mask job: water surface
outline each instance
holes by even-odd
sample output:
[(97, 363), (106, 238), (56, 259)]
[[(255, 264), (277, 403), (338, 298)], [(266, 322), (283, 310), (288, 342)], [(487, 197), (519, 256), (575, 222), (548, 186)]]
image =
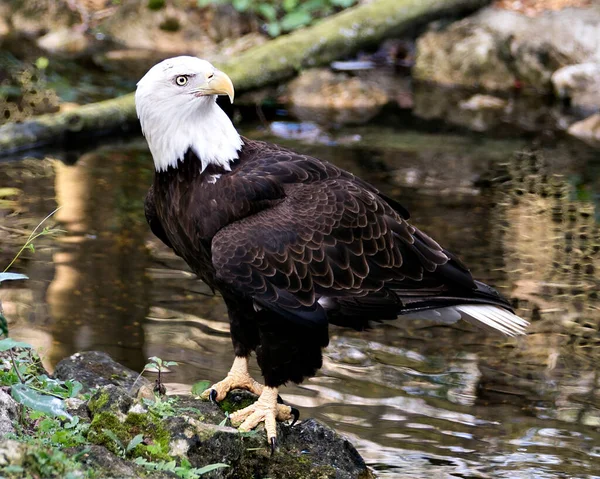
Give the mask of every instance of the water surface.
[[(532, 141), (427, 133), (380, 127), (361, 127), (326, 135), (309, 135), (309, 143), (283, 137), (276, 140), (333, 162), (362, 176), (411, 210), (413, 222), (464, 259), (478, 279), (489, 282), (512, 299), (519, 314), (533, 321), (529, 336), (516, 339), (488, 336), (463, 323), (450, 327), (418, 322), (379, 325), (362, 333), (331, 327), (331, 340), (320, 374), (302, 385), (282, 388), (283, 398), (300, 408), (302, 417), (315, 417), (348, 436), (380, 477), (447, 478), (600, 478), (600, 373), (597, 368), (600, 346), (599, 258), (600, 239), (594, 204), (598, 201), (600, 170), (597, 151), (567, 140), (537, 141), (546, 162), (528, 154), (515, 160), (512, 152), (528, 150)], [(141, 137), (121, 144), (106, 144), (86, 152), (55, 152), (33, 158), (0, 163), (0, 188), (18, 188), (17, 195), (0, 195), (0, 264), (7, 264), (24, 240), (23, 235), (57, 206), (62, 206), (55, 218), (65, 233), (39, 239), (15, 266), (31, 280), (0, 290), (0, 294), (13, 336), (33, 343), (50, 369), (65, 356), (81, 350), (102, 350), (138, 371), (154, 355), (181, 363), (169, 376), (171, 391), (183, 391), (199, 379), (219, 380), (228, 372), (233, 356), (224, 304), (188, 271), (187, 266), (151, 235), (143, 216), (143, 198), (152, 178), (152, 161)], [(285, 125), (275, 124), (274, 131), (289, 137), (298, 136)], [(248, 128), (245, 133), (256, 138), (270, 137), (268, 131)]]

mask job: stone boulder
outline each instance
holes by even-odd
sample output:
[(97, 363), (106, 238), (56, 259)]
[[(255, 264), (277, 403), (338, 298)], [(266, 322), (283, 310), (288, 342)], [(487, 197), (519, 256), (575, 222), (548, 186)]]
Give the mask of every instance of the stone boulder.
[(227, 425), (227, 417), (223, 409), (234, 411), (256, 400), (255, 396), (244, 391), (232, 391), (220, 405), (184, 396), (174, 396), (153, 401), (135, 401), (123, 390), (112, 384), (96, 391), (88, 403), (91, 419), (88, 440), (116, 454), (122, 453), (121, 445), (127, 445), (137, 434), (142, 434), (145, 440), (131, 451), (131, 457), (150, 458), (150, 461), (171, 460), (188, 462), (193, 467), (203, 467), (210, 464), (223, 463), (230, 466), (212, 471), (207, 477), (218, 478), (259, 477), (284, 478), (324, 478), (347, 479), (372, 477), (363, 460), (350, 442), (327, 427), (312, 419), (304, 421), (293, 427), (278, 423), (278, 444), (276, 452), (272, 455), (263, 428), (247, 433), (241, 433), (236, 429)]
[(335, 73), (325, 68), (314, 68), (305, 71), (288, 84), (288, 93), (290, 108), (293, 114), (301, 120), (312, 121), (326, 125), (364, 124), (378, 114), (384, 105), (390, 100), (385, 90), (372, 79), (364, 79), (357, 76), (351, 76), (345, 73)]
[(413, 74), (417, 80), (434, 82), (446, 85), (456, 85), (483, 88), (489, 90), (529, 89), (544, 94), (552, 92), (552, 74), (560, 68), (578, 63), (600, 61), (600, 28), (600, 5), (587, 8), (575, 8), (557, 11), (547, 11), (537, 17), (528, 17), (520, 13), (489, 7), (470, 17), (441, 29), (429, 31), (417, 41), (417, 50)]
[(85, 390), (97, 387), (111, 385), (117, 386), (128, 391), (133, 394), (143, 386), (151, 385), (145, 377), (140, 377), (138, 373), (114, 361), (108, 354), (98, 351), (87, 351), (74, 354), (64, 359), (57, 364), (54, 372), (54, 376), (59, 379), (66, 380), (70, 379), (80, 381), (83, 385)]
[(19, 405), (13, 400), (11, 396), (4, 391), (0, 389), (0, 438), (4, 438), (7, 434), (11, 434), (15, 432), (14, 425), (18, 419), (19, 413)]
[[(374, 477), (356, 450), (349, 441), (328, 427), (312, 419), (305, 420), (293, 426), (281, 423), (277, 425), (277, 449), (272, 455), (263, 426), (247, 433), (241, 433), (228, 423), (228, 414), (254, 402), (257, 397), (245, 391), (231, 391), (221, 403), (216, 404), (189, 396), (154, 396), (151, 383), (143, 378), (135, 380), (138, 374), (115, 362), (105, 353), (92, 351), (75, 354), (59, 363), (55, 370), (55, 376), (63, 380), (77, 380), (83, 383), (86, 391), (91, 391), (91, 396), (67, 399), (67, 408), (79, 424), (85, 424), (85, 443), (74, 452), (88, 451), (81, 457), (79, 467), (97, 477), (175, 477), (173, 467), (199, 468), (218, 463), (229, 466), (210, 471), (204, 478), (243, 478), (260, 477), (281, 478), (366, 479)], [(14, 454), (21, 458), (16, 463), (25, 467), (29, 456), (36, 453), (32, 447), (19, 448)], [(133, 382), (144, 387), (137, 394), (132, 387)], [(3, 453), (0, 442), (0, 462)], [(0, 412), (0, 430), (2, 426), (2, 416)]]
[(567, 130), (569, 134), (595, 146), (600, 146), (600, 114), (596, 113), (585, 119), (574, 123)]
[(583, 63), (581, 64), (571, 65), (558, 69), (552, 76), (552, 82), (555, 93), (558, 97), (568, 101), (572, 107), (580, 111), (585, 114), (589, 114), (600, 110), (600, 63)]

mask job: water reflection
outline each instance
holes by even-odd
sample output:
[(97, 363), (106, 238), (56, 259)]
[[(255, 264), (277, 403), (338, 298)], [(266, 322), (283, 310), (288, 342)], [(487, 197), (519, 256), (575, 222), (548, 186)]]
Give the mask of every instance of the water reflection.
[[(397, 132), (388, 136), (383, 128), (352, 128), (353, 142), (301, 145), (294, 147), (332, 161), (359, 174), (402, 201), (411, 210), (415, 222), (465, 259), (477, 277), (492, 283), (515, 300), (521, 314), (534, 320), (529, 336), (516, 340), (484, 335), (463, 323), (451, 328), (419, 322), (380, 325), (362, 334), (333, 327), (321, 374), (303, 385), (284, 388), (284, 398), (301, 407), (303, 417), (314, 416), (348, 435), (382, 477), (421, 477), (520, 478), (593, 477), (600, 468), (600, 378), (597, 369), (600, 321), (597, 274), (600, 239), (592, 199), (576, 193), (599, 183), (593, 151), (563, 142), (545, 150), (546, 163), (528, 154), (509, 161), (511, 152), (523, 148), (523, 142)], [(123, 146), (101, 148), (82, 155), (73, 166), (59, 160), (10, 162), (0, 165), (0, 186), (15, 186), (23, 193), (0, 205), (3, 225), (13, 229), (3, 242), (2, 261), (21, 243), (18, 231), (27, 231), (57, 205), (63, 206), (56, 218), (67, 232), (58, 239), (43, 238), (19, 265), (33, 279), (0, 291), (13, 336), (31, 341), (44, 350), (48, 366), (78, 349), (103, 349), (128, 366), (140, 369), (147, 356), (155, 355), (181, 362), (171, 375), (172, 388), (184, 389), (199, 379), (220, 380), (226, 373), (233, 356), (223, 303), (190, 274), (185, 264), (151, 235), (144, 223), (142, 201), (152, 176), (151, 164), (143, 141)], [(255, 130), (254, 138), (266, 134)]]

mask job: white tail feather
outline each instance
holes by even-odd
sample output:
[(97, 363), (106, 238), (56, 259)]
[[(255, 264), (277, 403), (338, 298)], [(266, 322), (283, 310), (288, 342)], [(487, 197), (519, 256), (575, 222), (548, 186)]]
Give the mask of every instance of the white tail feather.
[(509, 336), (513, 336), (525, 334), (529, 323), (525, 320), (507, 310), (497, 306), (487, 305), (460, 305), (452, 307), (461, 313), (461, 318), (466, 321), (477, 326), (498, 331)]
[(477, 326), (488, 330), (497, 331), (509, 336), (513, 336), (525, 334), (529, 323), (525, 320), (505, 309), (500, 307), (491, 305), (469, 304), (413, 312), (401, 315), (401, 319), (414, 319), (431, 320), (443, 324), (451, 324), (456, 322), (461, 319)]

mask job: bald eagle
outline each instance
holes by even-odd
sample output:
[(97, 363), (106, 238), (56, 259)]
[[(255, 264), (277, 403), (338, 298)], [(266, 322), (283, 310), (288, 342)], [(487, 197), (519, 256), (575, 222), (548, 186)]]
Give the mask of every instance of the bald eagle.
[[(284, 404), (278, 404), (278, 388), (289, 381), (299, 383), (315, 374), (322, 364), (322, 349), (327, 346), (329, 323), (363, 330), (369, 322), (408, 317), (432, 318), (448, 323), (461, 319), (511, 336), (524, 333), (528, 323), (513, 313), (508, 302), (489, 286), (475, 280), (459, 259), (409, 222), (409, 213), (400, 204), (361, 179), (325, 161), (272, 144), (241, 137), (216, 102), (217, 95), (228, 95), (233, 102), (234, 88), (228, 76), (202, 59), (185, 56), (165, 60), (151, 68), (138, 84), (135, 96), (137, 113), (155, 165), (155, 178), (145, 200), (145, 212), (151, 231), (184, 260), (203, 281), (221, 294), (228, 310), (235, 360), (227, 377), (210, 388), (205, 394), (218, 402), (233, 388), (245, 388), (260, 396), (254, 404), (229, 416), (232, 422), (245, 432), (264, 422), (270, 445), (275, 446), (276, 422), (297, 418), (297, 411)], [(248, 374), (248, 359), (254, 351), (264, 379), (264, 386)]]

